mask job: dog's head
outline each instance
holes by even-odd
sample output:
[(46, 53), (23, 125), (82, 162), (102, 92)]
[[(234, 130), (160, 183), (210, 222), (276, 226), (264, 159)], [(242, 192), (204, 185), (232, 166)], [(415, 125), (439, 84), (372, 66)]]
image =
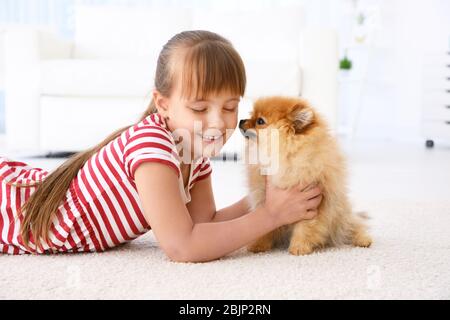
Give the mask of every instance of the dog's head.
[(298, 98), (284, 97), (275, 96), (258, 99), (255, 103), (249, 119), (240, 120), (239, 124), (239, 128), (244, 137), (248, 139), (257, 138), (259, 130), (266, 129), (279, 129), (283, 135), (289, 135), (293, 136), (300, 135), (304, 135), (316, 125), (316, 116), (314, 110), (310, 107), (306, 101)]

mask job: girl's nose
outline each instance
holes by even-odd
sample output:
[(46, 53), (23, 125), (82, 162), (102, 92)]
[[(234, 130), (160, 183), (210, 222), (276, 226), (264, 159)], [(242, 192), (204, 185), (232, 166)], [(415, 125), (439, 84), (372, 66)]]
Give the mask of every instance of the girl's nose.
[(220, 130), (224, 129), (225, 125), (225, 123), (221, 115), (214, 112), (209, 116), (208, 123), (209, 121), (208, 126), (210, 128), (215, 128)]

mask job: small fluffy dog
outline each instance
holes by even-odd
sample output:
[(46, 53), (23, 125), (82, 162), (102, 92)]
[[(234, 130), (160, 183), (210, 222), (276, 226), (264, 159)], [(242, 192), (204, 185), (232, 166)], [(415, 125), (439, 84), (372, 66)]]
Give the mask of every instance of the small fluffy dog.
[[(336, 140), (332, 137), (324, 120), (305, 100), (297, 98), (275, 96), (262, 98), (256, 101), (250, 119), (241, 120), (238, 126), (246, 138), (246, 151), (251, 150), (251, 146), (257, 146), (258, 152), (265, 150), (269, 157), (278, 156), (277, 170), (271, 174), (270, 180), (273, 185), (280, 188), (289, 188), (301, 183), (309, 184), (315, 182), (323, 189), (323, 198), (318, 210), (318, 214), (314, 219), (301, 221), (290, 225), (279, 228), (265, 235), (247, 247), (250, 252), (261, 252), (270, 250), (276, 244), (284, 240), (289, 240), (289, 252), (294, 255), (307, 255), (316, 249), (331, 245), (351, 244), (362, 247), (369, 247), (372, 242), (362, 217), (353, 213), (347, 194), (345, 160), (338, 147)], [(264, 168), (260, 161), (253, 163), (247, 163), (247, 175), (252, 209), (265, 202), (265, 179), (260, 170)], [(278, 130), (278, 139), (274, 142), (270, 138), (262, 139), (262, 132), (268, 133), (272, 129)]]

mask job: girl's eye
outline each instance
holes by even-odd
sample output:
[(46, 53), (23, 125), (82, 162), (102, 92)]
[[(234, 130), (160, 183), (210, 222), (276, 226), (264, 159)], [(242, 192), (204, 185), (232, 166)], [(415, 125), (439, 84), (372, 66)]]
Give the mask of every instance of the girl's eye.
[(224, 108), (226, 111), (231, 112), (235, 112), (237, 109), (237, 107), (233, 107), (235, 108)]
[(204, 108), (206, 109), (197, 110), (199, 109), (190, 109), (192, 110), (196, 113), (202, 113), (206, 111), (208, 109)]
[(264, 119), (262, 118), (258, 118), (256, 121), (257, 124), (260, 125), (264, 125), (265, 123)]

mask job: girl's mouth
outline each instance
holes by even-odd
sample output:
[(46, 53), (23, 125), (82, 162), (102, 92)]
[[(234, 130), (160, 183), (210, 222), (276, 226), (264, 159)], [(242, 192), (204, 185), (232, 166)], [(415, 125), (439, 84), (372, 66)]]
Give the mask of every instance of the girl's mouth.
[(213, 143), (221, 139), (223, 135), (223, 134), (218, 136), (208, 135), (199, 135), (205, 143)]

